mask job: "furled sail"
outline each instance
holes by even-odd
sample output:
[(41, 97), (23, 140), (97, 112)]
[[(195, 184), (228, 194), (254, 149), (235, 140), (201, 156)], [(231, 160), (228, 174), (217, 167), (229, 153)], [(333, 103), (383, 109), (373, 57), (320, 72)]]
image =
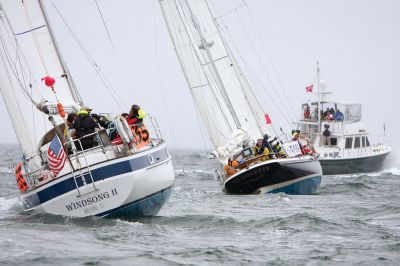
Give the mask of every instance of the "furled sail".
[[(243, 128), (253, 140), (260, 137), (267, 132), (267, 126), (264, 120), (264, 112), (259, 102), (220, 32), (206, 0), (160, 0), (162, 11), (179, 60), (193, 97), (211, 140), (216, 149), (223, 147), (232, 147), (232, 136), (236, 142), (239, 134), (245, 141), (247, 139), (243, 134)], [(237, 134), (238, 128), (241, 133)]]
[[(43, 110), (47, 109), (52, 114), (58, 113), (55, 107), (58, 102), (62, 103), (68, 112), (74, 111), (79, 108), (81, 100), (66, 69), (63, 65), (48, 24), (40, 0), (10, 1), (0, 0), (0, 89), (19, 142), (25, 156), (29, 157), (35, 155), (38, 150), (37, 145), (45, 133), (53, 127)], [(54, 88), (56, 92), (57, 98), (50, 88), (44, 85), (42, 78), (48, 76), (55, 79)], [(54, 115), (57, 125), (63, 121), (60, 116)], [(36, 107), (41, 107), (41, 111)]]

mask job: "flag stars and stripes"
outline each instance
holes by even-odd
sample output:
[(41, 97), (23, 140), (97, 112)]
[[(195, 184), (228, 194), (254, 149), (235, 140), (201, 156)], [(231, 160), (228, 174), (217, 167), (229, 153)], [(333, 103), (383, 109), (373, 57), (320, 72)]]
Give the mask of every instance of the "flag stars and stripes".
[(51, 142), (47, 152), (48, 158), (48, 164), (50, 169), (55, 177), (56, 177), (63, 168), (65, 164), (67, 156), (63, 148), (62, 147), (60, 140), (56, 134), (55, 136)]

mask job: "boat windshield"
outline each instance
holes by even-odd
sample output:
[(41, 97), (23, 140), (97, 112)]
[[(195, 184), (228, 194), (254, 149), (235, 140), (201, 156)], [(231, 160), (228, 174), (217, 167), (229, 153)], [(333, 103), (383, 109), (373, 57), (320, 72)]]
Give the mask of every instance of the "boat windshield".
[[(361, 104), (342, 104), (334, 102), (321, 102), (320, 105), (321, 109), (320, 113), (321, 117), (321, 121), (356, 122), (361, 120)], [(306, 103), (302, 105), (302, 111), (301, 120), (303, 121), (318, 122), (318, 102), (309, 102), (311, 103)]]
[(356, 122), (361, 120), (362, 114), (362, 109), (360, 104), (353, 104), (349, 105), (346, 105), (345, 113), (346, 115), (346, 120), (344, 121), (352, 122)]

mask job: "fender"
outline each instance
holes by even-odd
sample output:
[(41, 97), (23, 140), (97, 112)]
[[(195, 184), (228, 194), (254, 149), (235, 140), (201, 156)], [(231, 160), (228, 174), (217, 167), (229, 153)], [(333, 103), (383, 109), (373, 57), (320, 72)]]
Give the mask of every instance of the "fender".
[(25, 179), (22, 174), (22, 162), (18, 163), (15, 169), (15, 173), (17, 184), (21, 192), (24, 192), (29, 188), (27, 183)]
[(119, 136), (120, 135), (123, 142), (125, 144), (129, 145), (134, 139), (135, 138), (131, 131), (131, 130), (125, 118), (121, 116), (117, 116), (114, 120)]

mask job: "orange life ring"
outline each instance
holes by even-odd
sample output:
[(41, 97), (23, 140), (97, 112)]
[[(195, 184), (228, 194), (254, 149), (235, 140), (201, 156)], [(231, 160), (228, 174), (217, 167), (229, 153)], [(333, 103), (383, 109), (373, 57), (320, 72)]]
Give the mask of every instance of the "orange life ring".
[(15, 173), (17, 184), (21, 192), (25, 192), (28, 188), (27, 182), (26, 181), (22, 174), (22, 163), (18, 163), (15, 169)]

